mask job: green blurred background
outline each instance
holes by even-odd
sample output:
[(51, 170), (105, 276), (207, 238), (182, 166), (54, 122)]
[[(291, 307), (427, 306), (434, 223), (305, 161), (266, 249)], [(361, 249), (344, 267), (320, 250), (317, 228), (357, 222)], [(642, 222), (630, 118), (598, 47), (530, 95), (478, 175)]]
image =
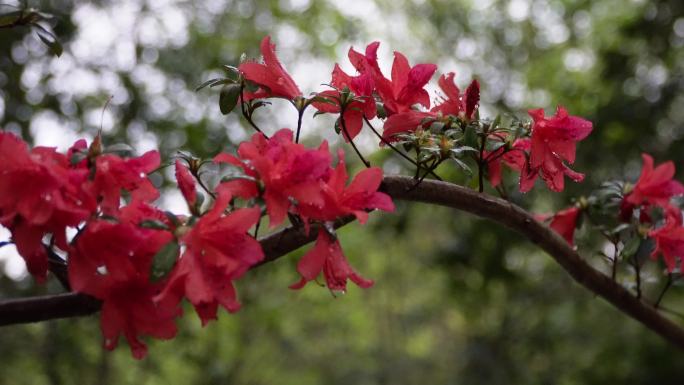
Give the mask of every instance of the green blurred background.
[[(588, 173), (584, 184), (571, 183), (563, 194), (550, 194), (540, 185), (532, 194), (511, 196), (514, 201), (536, 212), (559, 210), (606, 179), (639, 176), (641, 152), (648, 151), (660, 161), (672, 158), (680, 169), (684, 158), (684, 3), (679, 0), (563, 0), (479, 0), (475, 1), (397, 0), (316, 1), (312, 0), (207, 1), (139, 0), (85, 1), (31, 1), (29, 5), (57, 16), (54, 29), (66, 49), (61, 58), (52, 58), (34, 34), (24, 29), (0, 30), (0, 126), (38, 144), (66, 146), (81, 135), (92, 138), (99, 127), (104, 103), (113, 96), (101, 122), (107, 143), (128, 142), (139, 152), (158, 147), (167, 158), (180, 149), (205, 157), (232, 148), (251, 133), (237, 115), (221, 116), (215, 91), (193, 92), (196, 85), (220, 72), (220, 65), (237, 63), (242, 52), (255, 58), (262, 36), (272, 34), (284, 64), (306, 93), (322, 89), (336, 60), (349, 70), (346, 53), (350, 44), (361, 50), (369, 41), (380, 40), (383, 69), (389, 69), (392, 49), (406, 53), (411, 62), (436, 62), (441, 72), (456, 71), (461, 86), (474, 76), (483, 83), (483, 113), (508, 112), (523, 116), (528, 108), (545, 107), (550, 113), (557, 103), (594, 122), (595, 132), (579, 146), (575, 169)], [(396, 214), (374, 214), (368, 226), (349, 225), (340, 232), (345, 252), (356, 269), (377, 283), (367, 291), (351, 286), (347, 294), (333, 298), (327, 290), (312, 284), (297, 293), (286, 288), (298, 278), (294, 268), (301, 251), (247, 274), (238, 285), (244, 309), (201, 328), (197, 317), (188, 310), (174, 341), (150, 341), (150, 355), (143, 361), (133, 360), (125, 344), (111, 354), (102, 350), (97, 316), (0, 328), (0, 384), (434, 384), (451, 383), (526, 384), (680, 384), (684, 379), (684, 354), (573, 282), (550, 258), (512, 232), (461, 213), (429, 206), (399, 202)], [(7, 298), (61, 291), (56, 281), (38, 288), (27, 276), (9, 247), (0, 249), (0, 296)], [(259, 122), (268, 131), (295, 124), (296, 113), (278, 101), (269, 111), (259, 111)], [(304, 131), (310, 144), (324, 137), (338, 145), (329, 117), (306, 120)], [(595, 253), (606, 245), (580, 230), (579, 249), (596, 268), (606, 268)], [(389, 172), (409, 172), (399, 158), (378, 152), (371, 159)], [(664, 281), (656, 266), (646, 274), (645, 294), (652, 299)], [(664, 306), (684, 312), (682, 289), (675, 286), (666, 297)], [(181, 208), (176, 191), (170, 190), (161, 203), (170, 208)], [(633, 285), (633, 273), (625, 267), (619, 277), (626, 286)], [(366, 153), (374, 149), (375, 140), (367, 135), (360, 140)]]

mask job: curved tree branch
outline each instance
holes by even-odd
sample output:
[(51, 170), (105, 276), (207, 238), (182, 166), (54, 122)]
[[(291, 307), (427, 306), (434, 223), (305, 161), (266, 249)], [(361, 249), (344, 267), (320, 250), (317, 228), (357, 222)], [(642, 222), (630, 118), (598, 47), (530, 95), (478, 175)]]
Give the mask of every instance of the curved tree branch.
[[(381, 189), (394, 199), (428, 203), (450, 207), (492, 220), (520, 233), (545, 251), (580, 284), (605, 299), (618, 309), (657, 333), (674, 345), (684, 350), (684, 329), (666, 318), (653, 307), (639, 300), (626, 289), (582, 260), (579, 254), (560, 236), (547, 226), (539, 222), (529, 213), (510, 202), (449, 183), (437, 181), (424, 181), (417, 186), (413, 178), (400, 176), (389, 176), (384, 178)], [(99, 310), (99, 302), (93, 298), (82, 294), (69, 293), (56, 295), (4, 301), (0, 303), (0, 325), (33, 322), (57, 318), (80, 316), (94, 313)], [(266, 258), (259, 265), (272, 261), (314, 240), (316, 231), (305, 234), (302, 228), (292, 227), (260, 239)], [(351, 217), (345, 217), (335, 224), (341, 226), (351, 221)]]

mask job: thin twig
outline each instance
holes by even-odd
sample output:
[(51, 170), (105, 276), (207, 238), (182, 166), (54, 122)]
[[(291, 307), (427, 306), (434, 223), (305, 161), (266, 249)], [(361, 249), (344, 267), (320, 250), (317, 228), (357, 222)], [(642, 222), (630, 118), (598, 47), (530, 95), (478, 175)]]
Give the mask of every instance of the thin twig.
[(666, 292), (671, 286), (673, 282), (673, 274), (669, 272), (668, 277), (668, 278), (665, 285), (659, 295), (654, 305), (655, 308), (658, 308)]
[[(382, 143), (386, 145), (403, 158), (411, 163), (420, 169), (422, 167), (418, 163), (405, 154), (380, 134), (365, 116), (363, 118), (368, 126), (376, 136), (380, 139)], [(443, 180), (437, 174), (432, 171), (429, 173), (434, 176), (438, 180)]]
[(367, 168), (371, 166), (370, 162), (367, 161), (360, 152), (356, 146), (353, 140), (350, 136), (347, 130), (344, 116), (345, 110), (345, 106), (343, 105), (340, 112), (340, 118), (339, 118), (343, 131), (344, 136), (345, 136), (358, 156)]
[(241, 111), (243, 116), (248, 122), (255, 130), (263, 135), (268, 139), (268, 136), (254, 123), (250, 113), (249, 115), (245, 109), (244, 92), (244, 84), (242, 84), (240, 90), (240, 97)]

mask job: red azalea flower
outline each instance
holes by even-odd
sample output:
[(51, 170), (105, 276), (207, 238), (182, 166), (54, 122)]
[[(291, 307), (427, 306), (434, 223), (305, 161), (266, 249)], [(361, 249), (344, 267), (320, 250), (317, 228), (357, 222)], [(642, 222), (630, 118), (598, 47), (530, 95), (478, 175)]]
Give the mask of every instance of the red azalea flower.
[(577, 221), (581, 212), (580, 208), (574, 206), (557, 212), (552, 218), (549, 226), (564, 238), (570, 245), (574, 245), (574, 232), (577, 226)]
[(302, 277), (300, 281), (290, 286), (291, 289), (301, 289), (308, 281), (315, 280), (318, 275), (323, 271), (327, 286), (332, 291), (340, 291), (344, 292), (346, 289), (347, 280), (350, 279), (360, 287), (367, 288), (373, 285), (373, 281), (365, 279), (355, 272), (346, 259), (341, 248), (339, 241), (329, 234), (323, 229), (319, 230), (315, 246), (301, 258), (296, 269)]
[[(292, 205), (304, 204), (319, 207), (323, 205), (323, 198), (321, 190), (321, 182), (327, 179), (330, 174), (330, 155), (327, 142), (323, 142), (317, 150), (308, 149), (292, 141), (292, 131), (285, 129), (281, 129), (268, 140), (260, 133), (253, 135), (251, 141), (242, 143), (238, 149), (239, 158), (226, 154), (219, 154), (214, 160), (218, 162), (226, 162), (242, 168), (247, 175), (263, 185), (263, 197), (266, 203), (270, 226), (274, 227), (282, 223)], [(226, 183), (235, 195), (253, 193), (255, 197), (258, 191), (256, 182), (242, 179)]]
[(347, 74), (336, 64), (335, 65), (332, 75), (331, 85), (337, 89), (320, 92), (317, 96), (327, 99), (324, 101), (316, 101), (312, 103), (315, 108), (322, 112), (331, 113), (340, 113), (342, 109), (340, 98), (342, 97), (340, 90), (349, 89), (356, 98), (344, 107), (345, 112), (343, 117), (345, 126), (349, 137), (343, 132), (343, 137), (348, 141), (355, 138), (362, 129), (363, 122), (363, 118), (370, 119), (376, 117), (376, 105), (372, 94), (374, 88), (372, 79), (370, 74), (363, 74), (353, 77)]
[(260, 207), (255, 207), (235, 210), (224, 216), (224, 211), (232, 197), (228, 188), (222, 187), (217, 188), (218, 197), (213, 208), (199, 219), (195, 225), (181, 238), (181, 243), (185, 245), (185, 251), (170, 276), (168, 285), (158, 298), (161, 303), (177, 303), (184, 295), (193, 304), (204, 326), (210, 319), (215, 319), (219, 304), (231, 313), (237, 311), (240, 307), (232, 281), (241, 277), (249, 268), (263, 259), (264, 255), (259, 243), (246, 232), (260, 219)]
[(148, 152), (137, 158), (124, 159), (116, 155), (108, 154), (97, 156), (95, 163), (95, 175), (93, 183), (94, 188), (98, 195), (102, 197), (101, 206), (105, 214), (114, 214), (119, 208), (122, 189), (128, 191), (134, 200), (153, 201), (159, 197), (159, 191), (152, 185), (147, 175), (158, 168), (160, 164), (160, 156), (158, 152), (153, 150)]
[(460, 90), (454, 81), (455, 73), (450, 72), (447, 74), (442, 75), (438, 81), (439, 86), (447, 98), (443, 98), (442, 102), (431, 109), (432, 112), (440, 112), (444, 115), (461, 115), (468, 119), (472, 119), (479, 103), (480, 94), (479, 90), (480, 88), (478, 80), (473, 80), (462, 97), (460, 94)]
[(175, 175), (178, 185), (178, 186), (190, 209), (193, 211), (195, 206), (197, 202), (197, 194), (195, 180), (187, 167), (182, 164), (180, 160), (176, 160), (175, 165)]
[(654, 239), (656, 246), (650, 255), (655, 260), (659, 254), (663, 256), (668, 272), (672, 272), (676, 267), (678, 258), (681, 262), (684, 257), (684, 227), (682, 227), (682, 222), (681, 211), (677, 208), (668, 205), (666, 209), (666, 219), (665, 223), (662, 227), (650, 231), (648, 236)]
[(338, 153), (339, 160), (336, 168), (326, 183), (322, 186), (324, 199), (324, 204), (320, 207), (308, 205), (298, 205), (298, 212), (306, 219), (321, 221), (333, 221), (338, 218), (353, 213), (362, 225), (367, 221), (368, 215), (367, 210), (378, 209), (390, 212), (394, 210), (394, 205), (391, 199), (387, 194), (377, 191), (383, 179), (382, 169), (376, 167), (366, 168), (356, 175), (350, 185), (346, 186), (348, 176), (344, 159), (344, 153), (341, 149)]
[(150, 273), (154, 257), (159, 250), (174, 239), (171, 232), (138, 227), (143, 219), (161, 219), (164, 214), (142, 202), (136, 202), (123, 208), (117, 222), (94, 220), (88, 223), (76, 239), (69, 252), (69, 281), (73, 290), (91, 295), (103, 301), (100, 317), (105, 349), (113, 350), (117, 345), (119, 337), (122, 333), (128, 341), (134, 357), (140, 359), (146, 355), (147, 347), (139, 338), (140, 335), (148, 335), (166, 340), (176, 335), (176, 326), (173, 320), (181, 313), (177, 303), (158, 303), (153, 299), (163, 288), (164, 282), (150, 282)]
[(377, 59), (377, 50), (380, 44), (379, 42), (375, 41), (366, 46), (364, 55), (356, 51), (351, 47), (348, 52), (348, 58), (357, 71), (362, 74), (370, 74), (373, 79), (379, 78), (383, 78)]
[(438, 68), (433, 64), (417, 64), (412, 68), (404, 55), (398, 52), (394, 53), (395, 57), (393, 62), (391, 80), (384, 77), (379, 68), (377, 61), (377, 49), (380, 43), (374, 42), (367, 47), (365, 56), (350, 48), (349, 55), (350, 61), (360, 73), (371, 75), (378, 94), (383, 101), (385, 110), (388, 117), (396, 113), (409, 111), (414, 104), (421, 104), (426, 108), (430, 108), (430, 98), (424, 87)]
[(455, 74), (452, 72), (440, 77), (438, 84), (446, 96), (441, 103), (435, 106), (428, 112), (412, 110), (397, 113), (388, 117), (384, 124), (383, 137), (387, 140), (393, 140), (397, 134), (413, 132), (419, 127), (427, 127), (442, 116), (449, 115), (461, 116), (471, 120), (474, 116), (479, 104), (479, 83), (475, 79), (467, 89), (465, 95), (461, 96), (459, 88), (455, 84), (453, 79)]
[(526, 154), (529, 150), (532, 142), (527, 138), (523, 138), (521, 139), (517, 139), (513, 144), (511, 149), (507, 151), (502, 147), (492, 152), (484, 152), (485, 159), (488, 159), (488, 175), (490, 183), (494, 187), (500, 185), (502, 178), (502, 163), (506, 165), (513, 170), (521, 173), (521, 183), (525, 183), (522, 179), (522, 173), (526, 167), (527, 159)]
[(260, 98), (278, 97), (292, 100), (302, 95), (302, 93), (289, 74), (285, 71), (275, 53), (275, 45), (271, 43), (270, 36), (265, 36), (261, 43), (261, 52), (264, 60), (263, 64), (255, 62), (247, 62), (243, 63), (239, 66), (239, 70), (243, 73), (246, 79), (260, 86), (260, 89), (253, 93), (246, 92), (244, 96), (245, 100), (250, 100)]
[[(578, 182), (583, 180), (584, 175), (576, 172), (567, 167), (563, 161), (571, 164), (575, 161), (576, 142), (585, 139), (592, 130), (592, 123), (579, 117), (568, 115), (567, 110), (559, 105), (556, 114), (549, 118), (545, 118), (543, 109), (530, 110), (529, 113), (533, 120), (529, 170), (524, 170), (525, 180), (533, 180), (539, 174), (551, 190), (559, 192), (564, 189), (564, 179), (565, 175)], [(521, 184), (521, 191), (525, 192), (532, 188), (533, 183)]]
[(439, 115), (437, 113), (429, 112), (425, 112), (413, 110), (394, 114), (385, 121), (383, 127), (383, 137), (388, 141), (397, 141), (396, 135), (414, 132), (420, 127), (428, 128), (431, 124), (438, 119)]
[(672, 161), (665, 162), (654, 168), (654, 160), (650, 155), (643, 153), (642, 157), (644, 164), (639, 178), (632, 191), (624, 198), (626, 202), (634, 206), (643, 205), (657, 205), (663, 207), (667, 206), (671, 198), (676, 195), (684, 194), (684, 185), (673, 179), (675, 172), (675, 167)]
[(47, 255), (41, 239), (47, 234), (53, 234), (56, 245), (63, 249), (67, 249), (65, 230), (70, 226), (75, 226), (86, 219), (97, 208), (94, 199), (82, 188), (87, 179), (87, 170), (71, 168), (65, 155), (57, 153), (54, 148), (37, 147), (29, 151), (27, 144), (13, 134), (0, 132), (0, 223), (10, 230), (19, 253), (26, 261), (28, 270), (39, 282), (43, 282), (46, 278), (48, 264)]

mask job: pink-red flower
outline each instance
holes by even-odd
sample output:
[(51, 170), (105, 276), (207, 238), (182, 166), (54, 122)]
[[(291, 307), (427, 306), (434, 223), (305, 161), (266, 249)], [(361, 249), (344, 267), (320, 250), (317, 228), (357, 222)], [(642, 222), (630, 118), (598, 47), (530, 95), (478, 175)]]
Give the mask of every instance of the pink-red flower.
[(52, 234), (57, 246), (65, 250), (67, 246), (65, 231), (67, 227), (75, 226), (86, 219), (96, 208), (95, 200), (83, 187), (87, 180), (88, 170), (71, 168), (65, 155), (57, 153), (54, 148), (37, 147), (29, 151), (27, 144), (11, 133), (0, 132), (0, 223), (10, 229), (19, 253), (26, 261), (29, 272), (39, 281), (44, 281), (47, 273), (48, 261), (46, 251), (42, 241), (45, 234)]
[(328, 233), (323, 229), (319, 230), (317, 239), (314, 247), (301, 258), (297, 266), (297, 270), (301, 276), (301, 280), (289, 287), (293, 289), (300, 289), (309, 281), (314, 280), (322, 271), (327, 285), (330, 291), (346, 291), (347, 280), (351, 280), (360, 287), (367, 288), (373, 285), (373, 281), (365, 279), (355, 272), (346, 259), (341, 248), (339, 241)]
[(427, 108), (431, 107), (429, 95), (424, 88), (438, 67), (433, 64), (418, 64), (411, 67), (406, 57), (399, 52), (395, 52), (391, 76), (391, 80), (386, 78), (380, 71), (377, 61), (377, 49), (380, 43), (374, 42), (367, 46), (365, 56), (350, 48), (349, 55), (350, 61), (361, 74), (371, 74), (376, 90), (383, 102), (387, 117), (397, 113), (409, 111), (414, 104), (420, 104)]
[[(543, 109), (530, 110), (529, 114), (534, 120), (532, 127), (529, 170), (525, 170), (527, 180), (534, 179), (537, 175), (541, 176), (551, 190), (559, 192), (564, 189), (564, 179), (565, 175), (578, 182), (583, 180), (584, 175), (571, 170), (565, 163), (571, 164), (575, 162), (576, 143), (589, 135), (592, 130), (592, 123), (579, 117), (569, 115), (564, 107), (558, 106), (556, 113), (553, 117), (545, 117)], [(532, 183), (521, 184), (521, 191), (525, 192), (532, 188)]]
[(231, 313), (239, 310), (240, 305), (232, 282), (241, 277), (249, 268), (263, 259), (264, 255), (259, 243), (246, 232), (256, 224), (261, 215), (259, 207), (237, 209), (227, 214), (223, 213), (232, 198), (229, 188), (222, 186), (217, 189), (218, 196), (212, 209), (201, 217), (180, 239), (181, 243), (186, 249), (170, 275), (168, 284), (158, 298), (159, 303), (176, 303), (185, 296), (194, 306), (204, 326), (210, 319), (215, 319), (219, 304)]
[(321, 182), (328, 179), (330, 172), (330, 154), (325, 140), (318, 149), (307, 149), (303, 145), (294, 143), (292, 139), (292, 131), (285, 129), (277, 131), (269, 140), (259, 133), (254, 134), (251, 141), (242, 143), (238, 149), (239, 158), (223, 153), (214, 158), (216, 162), (225, 162), (240, 167), (251, 180), (239, 179), (225, 183), (235, 196), (254, 197), (259, 193), (258, 185), (262, 187), (271, 227), (276, 226), (283, 222), (292, 205), (304, 204), (319, 207), (323, 205)]
[(151, 150), (139, 157), (125, 159), (113, 154), (98, 155), (95, 161), (95, 176), (93, 182), (94, 189), (101, 200), (100, 204), (103, 212), (107, 214), (114, 214), (120, 206), (121, 190), (129, 191), (133, 200), (152, 201), (159, 197), (159, 192), (148, 179), (148, 175), (160, 166), (160, 156), (158, 151)]
[(120, 334), (127, 339), (134, 357), (140, 359), (146, 355), (147, 347), (138, 337), (142, 335), (149, 335), (157, 338), (168, 339), (174, 337), (177, 331), (174, 319), (181, 313), (176, 303), (158, 303), (154, 297), (163, 289), (164, 281), (152, 282), (149, 277), (154, 257), (159, 250), (173, 240), (172, 234), (168, 231), (140, 228), (140, 222), (145, 219), (160, 219), (164, 214), (142, 202), (135, 202), (121, 210), (123, 214), (114, 222), (107, 220), (90, 220), (69, 250), (69, 281), (73, 290), (91, 295), (103, 301), (100, 317), (105, 348), (111, 350), (116, 348)]
[(387, 194), (377, 191), (383, 179), (382, 169), (377, 167), (365, 168), (355, 176), (352, 182), (347, 187), (348, 175), (344, 159), (344, 153), (340, 150), (338, 154), (338, 164), (331, 176), (321, 187), (323, 194), (323, 204), (319, 206), (302, 204), (298, 206), (298, 213), (306, 219), (324, 222), (332, 221), (349, 214), (354, 214), (362, 225), (367, 221), (369, 210), (378, 209), (390, 212), (394, 210), (394, 205), (391, 199)]
[[(362, 129), (364, 116), (367, 120), (376, 117), (376, 104), (373, 95), (374, 86), (372, 78), (370, 74), (366, 73), (353, 77), (347, 74), (336, 64), (333, 70), (331, 84), (336, 90), (329, 90), (318, 93), (317, 96), (326, 101), (313, 101), (313, 106), (321, 112), (332, 113), (341, 113), (344, 109), (344, 114), (340, 119), (344, 119), (339, 124), (342, 129), (342, 134), (346, 141), (354, 139)], [(346, 89), (354, 94), (354, 99), (349, 101), (343, 100), (343, 91)]]
[(197, 194), (195, 180), (190, 171), (187, 167), (182, 164), (180, 160), (176, 160), (175, 165), (175, 175), (179, 188), (192, 212), (197, 202)]
[[(355, 176), (352, 182), (347, 186), (348, 175), (344, 161), (344, 154), (341, 150), (338, 154), (339, 161), (335, 170), (323, 187), (324, 203), (321, 208), (305, 205), (298, 206), (298, 212), (307, 223), (311, 220), (330, 223), (336, 219), (353, 213), (362, 225), (368, 220), (368, 210), (377, 209), (388, 211), (394, 211), (394, 205), (390, 197), (383, 193), (377, 191), (382, 180), (382, 169), (375, 167), (365, 169)], [(345, 291), (348, 278), (363, 288), (371, 286), (372, 282), (361, 277), (351, 268), (343, 254), (338, 240), (324, 229), (320, 229), (315, 247), (304, 255), (298, 264), (298, 271), (302, 277), (300, 281), (290, 287), (297, 289), (303, 287), (307, 282), (316, 278), (322, 270), (329, 289), (335, 291)]]
[(682, 227), (682, 219), (680, 209), (667, 205), (665, 214), (666, 214), (665, 224), (659, 228), (650, 231), (649, 236), (655, 241), (656, 245), (655, 249), (651, 253), (651, 258), (656, 259), (658, 255), (662, 255), (664, 261), (666, 265), (668, 272), (672, 272), (677, 266), (677, 260), (681, 262), (684, 257), (684, 227)]
[(441, 76), (437, 82), (446, 97), (442, 98), (442, 102), (431, 109), (432, 112), (439, 112), (445, 115), (449, 115), (462, 116), (468, 119), (472, 119), (479, 104), (480, 94), (480, 88), (478, 80), (473, 80), (466, 90), (465, 94), (461, 95), (460, 90), (454, 81), (455, 73), (450, 72)]
[(494, 187), (500, 185), (502, 178), (502, 163), (514, 170), (521, 173), (521, 185), (525, 183), (522, 177), (527, 163), (526, 153), (529, 151), (531, 143), (528, 138), (516, 139), (508, 152), (503, 146), (491, 152), (485, 152), (484, 156), (488, 163), (488, 175), (490, 183)]
[(463, 96), (453, 80), (455, 74), (452, 72), (440, 77), (438, 83), (446, 97), (442, 98), (441, 103), (435, 106), (429, 111), (418, 111), (412, 109), (394, 114), (388, 117), (383, 126), (383, 137), (389, 141), (396, 140), (395, 136), (399, 134), (414, 132), (419, 127), (427, 128), (432, 123), (448, 115), (459, 116), (463, 118), (469, 119), (473, 118), (478, 107), (479, 101), (479, 83), (474, 79)]
[(557, 212), (552, 218), (549, 226), (564, 238), (570, 245), (574, 245), (574, 233), (577, 226), (577, 222), (581, 211), (579, 207), (574, 206)]
[(674, 196), (684, 194), (684, 185), (673, 179), (675, 172), (675, 167), (672, 161), (665, 162), (654, 168), (654, 160), (649, 154), (642, 154), (643, 166), (640, 177), (631, 192), (624, 198), (626, 202), (636, 206), (645, 204), (649, 205), (668, 206), (670, 199)]
[(259, 98), (263, 98), (278, 97), (292, 100), (302, 95), (302, 93), (291, 77), (282, 66), (275, 52), (275, 45), (271, 43), (270, 36), (263, 37), (260, 47), (264, 62), (263, 64), (252, 61), (245, 62), (240, 65), (239, 69), (243, 74), (246, 79), (256, 84), (260, 87), (255, 93), (245, 92), (244, 97), (246, 101)]

